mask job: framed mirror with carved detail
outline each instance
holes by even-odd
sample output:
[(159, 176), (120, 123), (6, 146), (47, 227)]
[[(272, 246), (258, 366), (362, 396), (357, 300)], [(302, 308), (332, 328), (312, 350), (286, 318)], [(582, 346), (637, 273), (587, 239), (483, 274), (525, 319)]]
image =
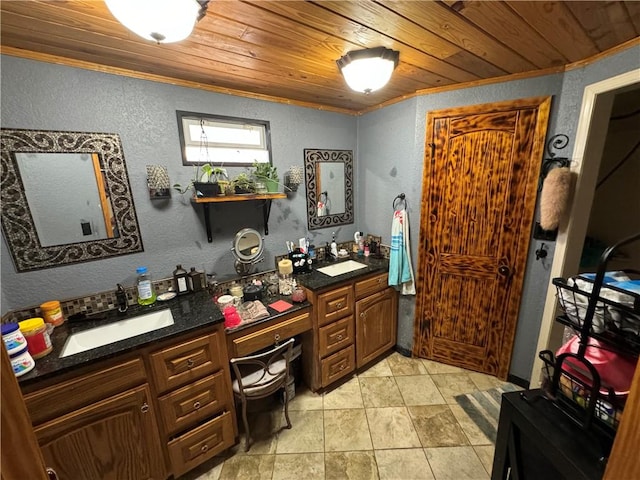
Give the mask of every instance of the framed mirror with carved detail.
[(144, 251), (120, 139), (118, 134), (11, 129), (2, 128), (0, 133), (1, 153), (1, 209), (2, 229), (17, 272), (22, 272), (100, 259)]
[(304, 154), (305, 176), (307, 200), (307, 213), (308, 229), (312, 230), (354, 223), (353, 188), (353, 151), (346, 150), (305, 149)]

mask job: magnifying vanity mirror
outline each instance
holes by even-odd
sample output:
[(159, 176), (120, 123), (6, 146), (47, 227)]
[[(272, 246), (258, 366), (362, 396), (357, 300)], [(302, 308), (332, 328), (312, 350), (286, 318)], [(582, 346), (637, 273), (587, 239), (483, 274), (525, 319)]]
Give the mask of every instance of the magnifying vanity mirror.
[(354, 222), (353, 202), (353, 152), (349, 150), (334, 150), (304, 149), (305, 174), (307, 197), (307, 218), (309, 230), (317, 229), (339, 225), (350, 224)]
[(246, 228), (241, 230), (237, 233), (233, 242), (232, 251), (235, 257), (235, 268), (237, 273), (243, 276), (248, 275), (252, 272), (254, 265), (262, 260), (264, 247), (263, 238), (256, 229)]
[(143, 251), (143, 247), (127, 174), (120, 138), (117, 134), (2, 129), (0, 134), (2, 171), (1, 177), (2, 228), (17, 271), (21, 272), (104, 258)]

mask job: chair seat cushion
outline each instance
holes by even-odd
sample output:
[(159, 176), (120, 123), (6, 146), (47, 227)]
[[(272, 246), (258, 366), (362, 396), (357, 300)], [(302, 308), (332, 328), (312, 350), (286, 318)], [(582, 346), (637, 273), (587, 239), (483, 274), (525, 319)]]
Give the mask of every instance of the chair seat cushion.
[[(283, 376), (286, 371), (286, 359), (281, 359), (271, 364), (268, 370), (261, 368), (252, 372), (242, 376), (242, 383), (244, 391), (246, 395), (254, 395), (273, 386), (273, 382)], [(235, 379), (232, 386), (234, 392), (238, 394), (240, 393), (239, 383), (237, 379)]]

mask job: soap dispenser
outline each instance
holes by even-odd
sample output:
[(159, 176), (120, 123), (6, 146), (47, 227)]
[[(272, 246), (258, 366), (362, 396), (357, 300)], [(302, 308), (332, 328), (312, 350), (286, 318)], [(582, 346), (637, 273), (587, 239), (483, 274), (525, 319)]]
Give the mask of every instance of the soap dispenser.
[(331, 251), (331, 255), (335, 260), (338, 256), (337, 245), (335, 238), (335, 232), (332, 232), (332, 240), (330, 249)]

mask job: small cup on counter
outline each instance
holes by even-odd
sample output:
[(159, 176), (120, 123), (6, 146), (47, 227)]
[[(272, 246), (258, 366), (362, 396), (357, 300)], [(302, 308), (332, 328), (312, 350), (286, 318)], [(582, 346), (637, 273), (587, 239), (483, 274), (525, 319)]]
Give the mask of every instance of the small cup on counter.
[(225, 309), (230, 306), (234, 306), (234, 297), (230, 295), (223, 295), (218, 298), (217, 302), (218, 306), (219, 307), (221, 312), (224, 314)]

